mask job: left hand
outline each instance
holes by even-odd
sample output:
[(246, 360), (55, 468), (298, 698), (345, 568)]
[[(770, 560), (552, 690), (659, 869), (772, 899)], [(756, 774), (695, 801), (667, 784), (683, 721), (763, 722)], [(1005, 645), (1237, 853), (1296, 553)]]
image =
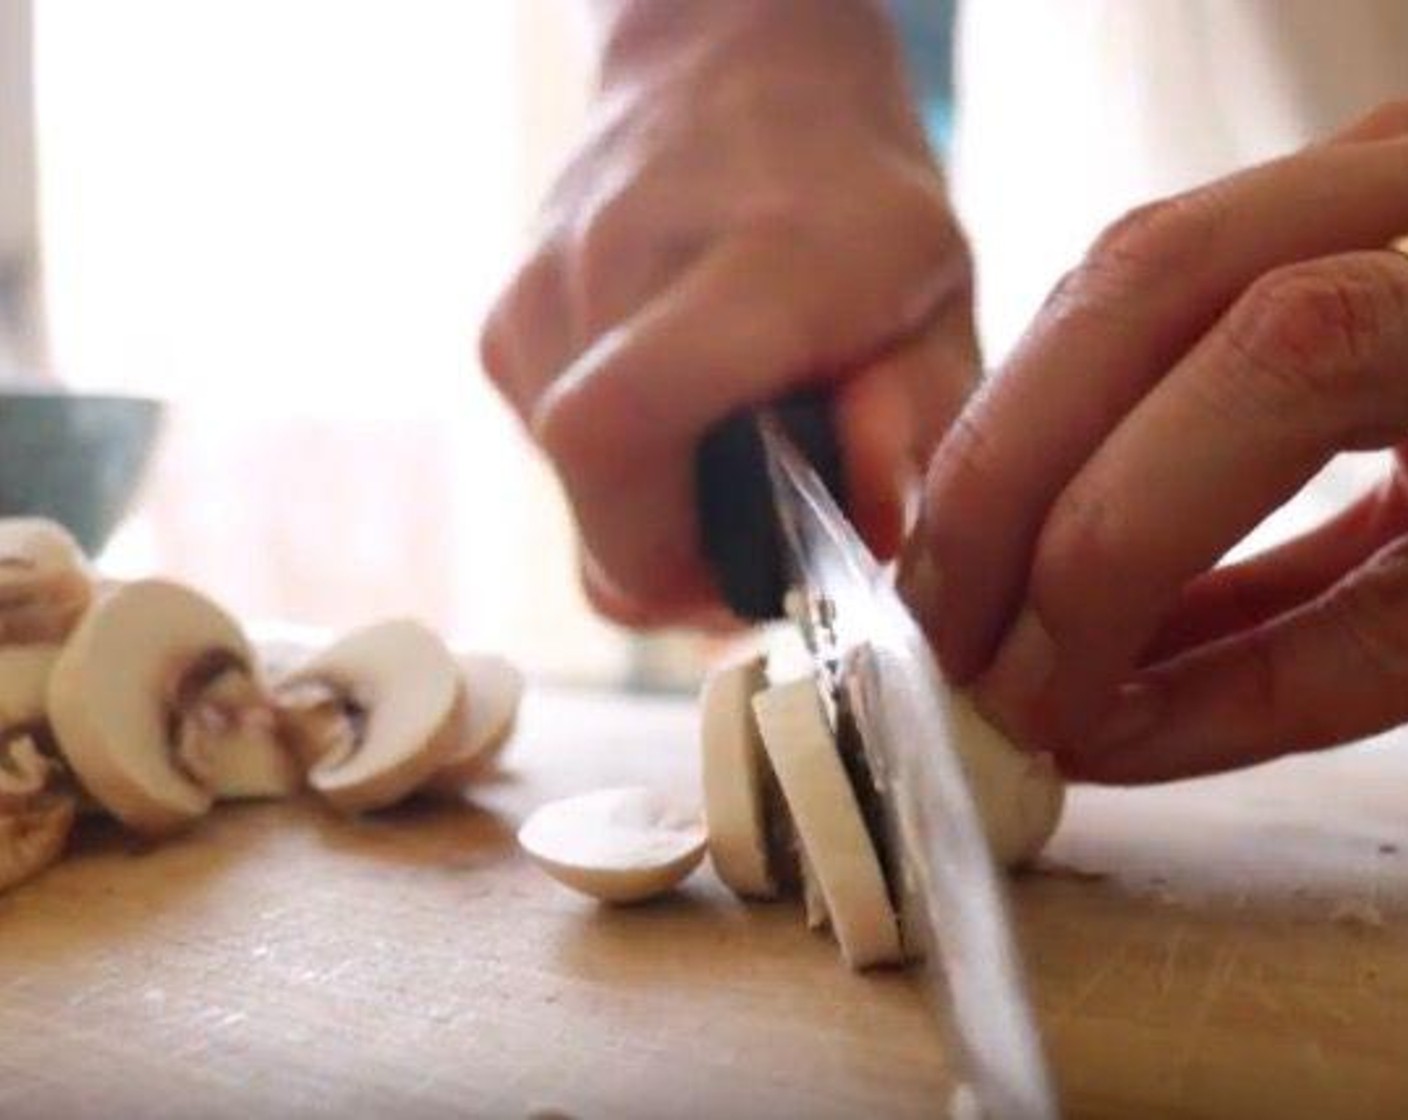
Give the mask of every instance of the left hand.
[[(972, 401), (930, 465), (922, 520), (902, 565), (901, 585), (930, 632), (949, 677), (973, 686), (990, 716), (1026, 745), (1054, 751), (1071, 776), (1111, 782), (1154, 781), (1225, 769), (1360, 738), (1408, 720), (1408, 256), (1384, 248), (1408, 230), (1408, 101), (1388, 105), (1324, 144), (1135, 212), (1108, 231), (1050, 299), (1002, 374)], [(1342, 450), (1397, 449), (1394, 476), (1314, 532), (1242, 564), (1216, 569), (1218, 558)]]

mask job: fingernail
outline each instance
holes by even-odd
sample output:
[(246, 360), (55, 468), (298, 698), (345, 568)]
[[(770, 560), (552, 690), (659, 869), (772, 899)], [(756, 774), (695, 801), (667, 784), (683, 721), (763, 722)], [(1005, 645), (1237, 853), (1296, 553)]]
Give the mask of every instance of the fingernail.
[(1099, 750), (1117, 747), (1145, 737), (1160, 723), (1164, 710), (1163, 699), (1158, 689), (1146, 682), (1134, 682), (1122, 686), (1112, 707), (1087, 741), (1090, 747)]
[(993, 664), (981, 683), (985, 703), (993, 709), (1020, 717), (1029, 715), (1054, 673), (1056, 666), (1056, 648), (1050, 636), (1034, 611), (1027, 607), (1021, 614), (1011, 629)]

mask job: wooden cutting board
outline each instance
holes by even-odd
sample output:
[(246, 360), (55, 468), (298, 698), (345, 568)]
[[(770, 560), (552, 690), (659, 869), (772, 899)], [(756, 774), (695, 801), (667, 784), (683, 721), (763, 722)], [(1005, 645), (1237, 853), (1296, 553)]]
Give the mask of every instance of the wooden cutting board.
[[(0, 1117), (847, 1117), (942, 1116), (951, 1085), (942, 1045), (909, 976), (852, 976), (788, 904), (743, 908), (704, 870), (673, 900), (629, 910), (599, 908), (540, 877), (516, 851), (512, 833), (527, 810), (544, 799), (602, 784), (641, 780), (686, 791), (697, 785), (692, 706), (588, 694), (533, 694), (506, 774), (464, 805), (414, 808), (355, 823), (308, 804), (230, 808), (185, 838), (145, 851), (107, 827), (89, 825), (68, 862), (0, 901)], [(1111, 1117), (1408, 1117), (1408, 750), (1355, 751), (1284, 763), (1240, 776), (1139, 792), (1077, 791), (1052, 857), (1057, 870), (1017, 881), (1013, 895), (1042, 1021), (1069, 1115)]]

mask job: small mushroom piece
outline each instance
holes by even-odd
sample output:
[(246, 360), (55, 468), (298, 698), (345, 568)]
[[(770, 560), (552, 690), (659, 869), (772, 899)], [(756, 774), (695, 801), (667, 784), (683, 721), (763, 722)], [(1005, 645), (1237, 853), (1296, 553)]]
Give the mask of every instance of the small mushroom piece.
[(790, 812), (799, 839), (845, 961), (853, 969), (901, 962), (904, 957), (897, 919), (890, 902), (883, 870), (837, 747), (835, 737), (813, 679), (807, 678), (769, 688), (753, 697), (753, 705), (762, 739)]
[[(50, 724), (64, 758), (88, 793), (133, 831), (158, 836), (188, 825), (207, 813), (231, 770), (240, 769), (220, 756), (248, 748), (243, 712), (231, 699), (229, 673), (251, 677), (252, 653), (238, 624), (214, 603), (191, 589), (164, 580), (144, 580), (122, 585), (105, 594), (85, 616), (57, 658), (48, 684), (47, 705)], [(255, 710), (265, 703), (250, 692), (247, 705)]]
[(552, 802), (536, 810), (521, 827), (517, 836), (521, 847), (546, 873), (567, 887), (603, 901), (623, 904), (644, 901), (674, 889), (700, 864), (706, 847), (706, 830), (697, 813), (685, 810), (657, 792), (643, 787), (624, 787), (601, 790)]
[(765, 787), (767, 761), (752, 709), (752, 698), (767, 685), (762, 657), (751, 656), (713, 671), (705, 682), (701, 696), (702, 776), (710, 858), (721, 880), (743, 898), (771, 899), (778, 894), (777, 876), (769, 858)]
[(949, 710), (953, 739), (984, 822), (985, 831), (996, 862), (1005, 868), (1013, 869), (1026, 865), (1037, 857), (1058, 826), (1064, 805), (1065, 785), (1050, 755), (1028, 753), (1015, 746), (981, 716), (966, 695), (957, 692), (950, 695)]
[(33, 735), (21, 731), (9, 733), (0, 744), (0, 893), (26, 880), (58, 860), (61, 855), (74, 820), (75, 804), (73, 797), (49, 789), (59, 769), (54, 762), (43, 755)]
[(86, 559), (71, 535), (60, 525), (39, 517), (0, 518), (0, 645), (58, 643), (69, 634), (92, 601), (93, 585)]
[(429, 792), (450, 795), (459, 794), (471, 781), (489, 771), (513, 734), (525, 686), (523, 674), (505, 658), (489, 654), (465, 654), (459, 658), (465, 702), (463, 708), (464, 722), (459, 734), (459, 746), (431, 777), (424, 788)]
[(274, 690), (282, 721), (308, 770), (308, 784), (341, 811), (356, 813), (393, 805), (426, 783), (461, 746), (465, 703), (458, 665), (440, 637), (412, 620), (392, 620), (356, 630), (300, 666)]

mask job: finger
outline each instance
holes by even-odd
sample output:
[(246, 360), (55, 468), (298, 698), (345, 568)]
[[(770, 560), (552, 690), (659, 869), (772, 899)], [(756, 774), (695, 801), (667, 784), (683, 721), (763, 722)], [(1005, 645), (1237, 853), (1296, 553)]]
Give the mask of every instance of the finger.
[(980, 365), (969, 296), (964, 292), (945, 302), (931, 324), (917, 337), (893, 350), (837, 389), (836, 406), (847, 466), (848, 513), (877, 556), (887, 561), (898, 551), (922, 469), (942, 433), (949, 427), (980, 378)]
[(1038, 541), (1025, 608), (981, 686), (982, 694), (1016, 734), (1053, 749), (1079, 739), (1177, 602), (1179, 590), (1305, 484), (1338, 451), (1392, 445), (1408, 428), (1408, 259), (1381, 251), (1340, 256), (1274, 271), (1255, 284), (1195, 349), (1128, 415), (1055, 502)]
[(1379, 247), (1408, 224), (1408, 140), (1321, 148), (1249, 171), (1204, 189), (1137, 211), (1104, 234), (1081, 266), (1061, 283), (1000, 376), (973, 399), (937, 454), (928, 476), (920, 531), (937, 574), (935, 602), (917, 605), (951, 677), (967, 682), (987, 664), (1018, 606), (1038, 531), (1052, 501), (1115, 425), (1253, 280), (1280, 265), (1339, 252)]
[(552, 238), (520, 269), (487, 316), (480, 335), (480, 359), (485, 372), (507, 402), (526, 424), (529, 420), (542, 392), (570, 361), (573, 355), (571, 314), (556, 241)]
[(1315, 598), (1389, 542), (1408, 530), (1408, 498), (1404, 475), (1396, 471), (1375, 488), (1329, 520), (1310, 531), (1240, 563), (1216, 569), (1195, 578), (1181, 592), (1172, 614), (1140, 656), (1141, 665), (1152, 665), (1191, 649), (1269, 620)]
[(1392, 728), (1408, 719), (1408, 541), (1396, 541), (1318, 599), (1264, 625), (1197, 650), (1143, 675), (1125, 694), (1100, 735), (1082, 753), (1062, 762), (1073, 776), (1112, 784), (1164, 781), (1225, 770), (1359, 739)]
[(1334, 144), (1357, 143), (1388, 139), (1408, 134), (1408, 98), (1383, 103), (1333, 135), (1329, 142)]
[[(884, 354), (932, 316), (946, 287), (957, 286), (935, 266), (937, 242), (926, 251), (856, 253), (848, 268), (812, 258), (810, 246), (764, 236), (728, 243), (709, 255), (683, 279), (626, 325), (603, 336), (542, 396), (532, 421), (536, 436), (561, 469), (583, 536), (597, 564), (623, 592), (666, 613), (693, 610), (716, 596), (700, 555), (693, 507), (693, 451), (707, 427), (738, 408), (774, 399), (805, 383), (841, 378)], [(909, 305), (905, 316), (895, 316), (900, 302)]]

